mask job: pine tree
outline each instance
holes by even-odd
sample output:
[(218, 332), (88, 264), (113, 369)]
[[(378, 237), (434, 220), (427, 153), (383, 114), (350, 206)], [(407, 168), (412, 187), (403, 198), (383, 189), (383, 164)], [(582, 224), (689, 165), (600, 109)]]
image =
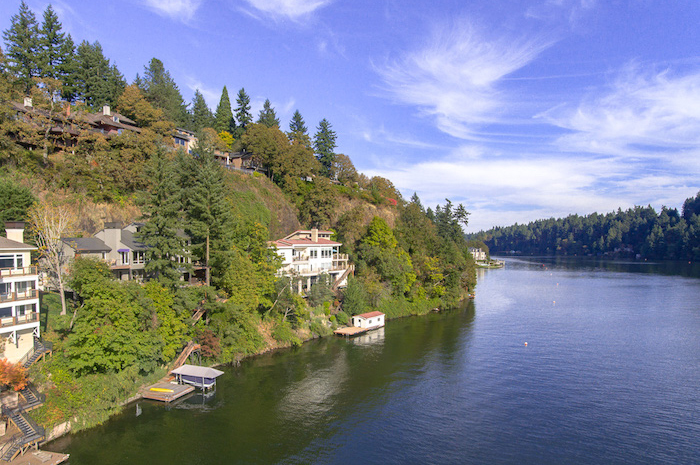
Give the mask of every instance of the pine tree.
[(205, 128), (211, 128), (214, 124), (214, 117), (205, 100), (201, 92), (197, 88), (192, 103), (192, 109), (191, 116), (192, 120), (191, 129), (195, 131), (199, 131)]
[(287, 135), (291, 142), (300, 144), (305, 147), (310, 148), (311, 146), (310, 138), (306, 127), (303, 118), (298, 109), (294, 113), (289, 125), (290, 130)]
[(62, 54), (68, 51), (64, 45), (67, 39), (65, 33), (61, 32), (62, 26), (56, 14), (50, 4), (43, 13), (43, 22), (41, 27), (38, 32), (38, 48), (37, 59), (39, 68), (38, 75), (43, 78), (49, 78), (62, 80), (61, 67), (63, 63), (72, 59), (72, 56), (65, 56)]
[(314, 139), (314, 150), (319, 160), (323, 166), (326, 176), (330, 176), (332, 172), (333, 162), (335, 158), (334, 150), (336, 147), (336, 134), (332, 129), (330, 123), (324, 118), (319, 124)]
[(232, 133), (235, 128), (235, 122), (233, 118), (233, 114), (231, 109), (231, 105), (226, 85), (223, 88), (221, 97), (215, 113), (215, 122), (214, 129), (219, 133), (226, 131)]
[(70, 34), (68, 34), (63, 42), (59, 51), (59, 55), (65, 59), (57, 64), (56, 68), (56, 72), (63, 84), (62, 91), (62, 95), (64, 99), (70, 102), (74, 101), (78, 92), (76, 81), (75, 83), (77, 64), (75, 53), (75, 45)]
[(268, 128), (277, 127), (279, 128), (280, 122), (273, 107), (271, 105), (269, 99), (266, 99), (263, 106), (263, 109), (260, 111), (259, 116), (257, 123), (262, 124), (268, 127)]
[(36, 17), (23, 0), (20, 5), (19, 12), (11, 17), (11, 27), (2, 33), (6, 46), (6, 66), (9, 73), (15, 76), (23, 92), (28, 92), (34, 85), (33, 78), (38, 75), (39, 65), (37, 58), (39, 49), (38, 28)]
[(186, 241), (179, 232), (183, 228), (182, 197), (182, 188), (178, 185), (174, 164), (167, 159), (164, 153), (160, 151), (152, 158), (148, 171), (148, 175), (152, 182), (152, 187), (148, 194), (146, 203), (143, 208), (145, 224), (140, 231), (139, 238), (148, 247), (146, 253), (146, 272), (153, 275), (164, 284), (174, 285), (180, 277), (180, 269), (183, 265), (175, 258), (189, 255), (186, 249)]
[(244, 88), (241, 88), (238, 93), (236, 102), (238, 106), (235, 108), (235, 113), (237, 125), (233, 134), (235, 138), (240, 138), (243, 134), (247, 126), (252, 122), (253, 118), (250, 112), (251, 107), (250, 104), (250, 98), (246, 93)]
[(97, 41), (93, 44), (83, 41), (77, 48), (75, 72), (74, 76), (77, 98), (81, 99), (90, 107), (97, 109), (104, 105), (116, 106), (117, 99), (126, 87), (126, 83), (122, 75), (115, 65), (111, 65), (108, 59), (104, 56), (101, 45)]
[(221, 165), (215, 159), (212, 147), (207, 145), (205, 141), (201, 141), (193, 151), (194, 156), (183, 159), (181, 163), (185, 165), (181, 170), (184, 176), (180, 183), (189, 186), (185, 192), (186, 231), (192, 240), (192, 249), (194, 254), (205, 263), (206, 279), (206, 284), (210, 286), (212, 264), (220, 264), (231, 249), (230, 235), (231, 231), (230, 225), (232, 220), (231, 208), (226, 197), (224, 178)]
[(187, 106), (180, 92), (178, 87), (172, 78), (169, 72), (165, 70), (163, 63), (158, 58), (152, 58), (147, 67), (145, 67), (144, 76), (140, 78), (142, 85), (142, 89), (147, 100), (157, 108), (162, 109), (168, 119), (179, 125), (186, 125), (188, 119)]

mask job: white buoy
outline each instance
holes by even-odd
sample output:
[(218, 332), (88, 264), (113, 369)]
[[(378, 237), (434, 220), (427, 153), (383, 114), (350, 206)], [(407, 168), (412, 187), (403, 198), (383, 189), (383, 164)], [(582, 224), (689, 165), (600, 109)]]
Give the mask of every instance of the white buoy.
[(526, 342), (523, 344), (526, 346), (529, 344)]

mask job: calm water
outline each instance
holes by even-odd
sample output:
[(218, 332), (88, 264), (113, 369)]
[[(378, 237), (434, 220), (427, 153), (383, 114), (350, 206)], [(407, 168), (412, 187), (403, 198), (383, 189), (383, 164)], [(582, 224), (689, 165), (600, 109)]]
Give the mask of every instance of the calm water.
[(149, 402), (134, 404), (103, 426), (53, 442), (46, 448), (71, 453), (71, 464), (189, 464), (267, 463), (566, 464), (700, 464), (700, 278), (691, 265), (682, 269), (645, 263), (613, 264), (567, 260), (558, 262), (508, 259), (506, 268), (480, 273), (477, 299), (460, 311), (389, 321), (384, 331), (349, 341), (337, 337), (305, 344), (302, 348), (261, 356), (225, 370), (214, 396), (207, 400), (198, 395), (172, 408)]

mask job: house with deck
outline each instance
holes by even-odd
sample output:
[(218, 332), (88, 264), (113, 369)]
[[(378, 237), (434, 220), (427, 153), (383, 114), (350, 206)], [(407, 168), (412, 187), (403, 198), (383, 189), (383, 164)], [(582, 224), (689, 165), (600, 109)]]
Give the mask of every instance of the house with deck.
[(297, 279), (297, 292), (307, 291), (324, 275), (330, 276), (333, 289), (346, 286), (348, 277), (354, 270), (354, 266), (349, 264), (348, 255), (339, 253), (339, 249), (343, 244), (331, 239), (332, 231), (326, 231), (315, 229), (309, 230), (298, 230), (278, 240), (271, 242), (269, 246), (274, 247), (283, 260), (277, 275)]
[(40, 310), (39, 293), (39, 275), (36, 266), (31, 265), (31, 252), (38, 249), (34, 246), (24, 243), (24, 222), (7, 222), (5, 226), (6, 230), (6, 237), (0, 237), (0, 358), (5, 358), (14, 363), (19, 362), (34, 349), (34, 340), (40, 336), (40, 328), (39, 315)]

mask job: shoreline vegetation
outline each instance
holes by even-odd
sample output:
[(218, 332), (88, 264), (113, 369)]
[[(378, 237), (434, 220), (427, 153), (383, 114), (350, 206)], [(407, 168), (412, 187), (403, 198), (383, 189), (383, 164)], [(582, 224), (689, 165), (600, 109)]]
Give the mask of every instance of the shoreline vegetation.
[[(142, 386), (162, 378), (184, 346), (199, 343), (203, 364), (231, 363), (272, 348), (299, 345), (305, 340), (328, 335), (355, 314), (377, 309), (391, 318), (451, 307), (475, 291), (476, 268), (468, 247), (487, 248), (479, 241), (467, 241), (463, 233), (470, 213), (448, 200), (433, 208), (423, 206), (416, 193), (407, 201), (389, 179), (359, 173), (348, 155), (337, 152), (337, 133), (325, 117), (310, 132), (299, 109), (284, 126), (268, 100), (256, 118), (251, 112), (251, 96), (241, 87), (232, 104), (225, 86), (215, 112), (208, 108), (199, 90), (189, 106), (161, 60), (152, 58), (130, 84), (106, 56), (98, 42), (75, 44), (50, 5), (40, 18), (23, 2), (3, 36), (5, 43), (0, 63), (0, 221), (26, 221), (29, 227), (24, 241), (44, 244), (33, 258), (41, 271), (45, 293), (41, 302), (41, 337), (53, 344), (53, 355), (29, 368), (29, 378), (46, 396), (46, 401), (30, 415), (47, 430), (70, 421), (74, 431), (102, 423)], [(304, 228), (329, 230), (340, 254), (347, 255), (356, 273), (340, 291), (323, 274), (300, 296), (300, 276), (279, 274), (281, 258), (269, 242)], [(137, 225), (130, 248), (120, 248), (121, 262), (108, 262), (100, 254), (83, 251), (70, 260), (62, 239), (89, 239), (105, 229), (106, 224)], [(144, 265), (135, 274), (130, 259)]]

